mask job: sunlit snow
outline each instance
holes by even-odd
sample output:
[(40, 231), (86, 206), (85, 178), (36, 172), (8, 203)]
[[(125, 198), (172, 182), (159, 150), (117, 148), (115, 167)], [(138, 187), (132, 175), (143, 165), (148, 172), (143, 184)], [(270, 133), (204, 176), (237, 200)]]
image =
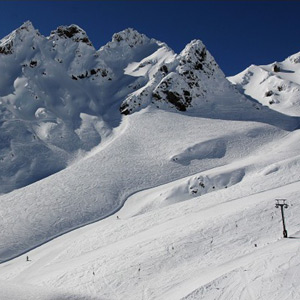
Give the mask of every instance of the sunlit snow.
[[(94, 49), (85, 32), (76, 25), (60, 27), (47, 37), (43, 36), (28, 22), (0, 41), (0, 67), (5, 71), (0, 80), (1, 129), (0, 134), (0, 202), (0, 299), (10, 300), (21, 299), (145, 299), (209, 299), (262, 299), (266, 300), (299, 299), (300, 289), (300, 147), (298, 91), (299, 79), (299, 54), (289, 56), (274, 73), (274, 65), (252, 66), (228, 81), (212, 56), (201, 41), (194, 40), (178, 55), (166, 45), (130, 29), (115, 34), (112, 40), (98, 50)], [(282, 238), (281, 212), (274, 204), (277, 198), (286, 199), (289, 206), (285, 211), (286, 223), (289, 238)], [(274, 94), (265, 96), (270, 89)], [(266, 98), (275, 100), (271, 105)]]

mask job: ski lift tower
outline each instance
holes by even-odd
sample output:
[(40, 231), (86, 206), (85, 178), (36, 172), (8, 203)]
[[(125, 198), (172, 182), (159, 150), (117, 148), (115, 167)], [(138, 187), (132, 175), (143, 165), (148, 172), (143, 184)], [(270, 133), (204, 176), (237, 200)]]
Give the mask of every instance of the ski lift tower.
[(276, 200), (276, 204), (275, 207), (278, 208), (280, 207), (281, 209), (282, 220), (283, 228), (283, 237), (286, 238), (288, 237), (288, 235), (285, 225), (284, 212), (284, 208), (288, 208), (288, 204), (286, 204), (286, 199), (274, 199)]

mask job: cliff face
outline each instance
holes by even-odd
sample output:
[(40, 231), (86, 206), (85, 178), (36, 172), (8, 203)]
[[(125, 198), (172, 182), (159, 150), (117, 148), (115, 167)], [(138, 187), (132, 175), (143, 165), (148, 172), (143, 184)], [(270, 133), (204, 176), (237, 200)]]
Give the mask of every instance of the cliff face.
[(144, 107), (150, 103), (154, 104), (157, 107), (166, 107), (174, 108), (180, 111), (185, 111), (190, 108), (200, 106), (209, 98), (219, 93), (228, 92), (229, 88), (229, 84), (221, 70), (211, 55), (200, 40), (192, 40), (178, 56), (171, 52), (167, 55), (169, 50), (166, 45), (161, 45), (160, 49), (156, 51), (156, 59), (149, 59), (138, 66), (139, 69), (146, 69), (144, 75), (148, 79), (146, 85), (137, 92), (131, 93), (121, 105), (121, 112), (124, 114), (129, 114), (135, 111), (140, 107)]

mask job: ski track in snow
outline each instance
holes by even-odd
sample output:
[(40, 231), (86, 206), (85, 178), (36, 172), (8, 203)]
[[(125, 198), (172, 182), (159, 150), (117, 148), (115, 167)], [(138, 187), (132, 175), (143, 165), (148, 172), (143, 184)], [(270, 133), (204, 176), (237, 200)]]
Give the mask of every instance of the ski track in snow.
[[(278, 217), (274, 218), (274, 198), (285, 196), (295, 203), (291, 211), (298, 208), (296, 201), (299, 189), (298, 162), (298, 131), (290, 133), (275, 131), (270, 127), (266, 127), (254, 129), (253, 124), (247, 129), (250, 124), (244, 123), (245, 129), (241, 129), (243, 139), (257, 137), (259, 132), (262, 140), (253, 152), (242, 143), (237, 151), (230, 143), (238, 144), (233, 140), (227, 144), (225, 160), (227, 164), (216, 166), (213, 157), (211, 161), (215, 167), (207, 168), (207, 159), (201, 168), (206, 167), (199, 177), (209, 179), (205, 185), (216, 184), (215, 177), (224, 180), (224, 174), (234, 174), (233, 171), (243, 169), (245, 174), (240, 180), (227, 188), (223, 184), (198, 197), (178, 188), (194, 181), (190, 179), (200, 175), (193, 172), (202, 164), (202, 160), (192, 160), (189, 170), (193, 175), (159, 186), (135, 194), (126, 201), (124, 207), (115, 214), (99, 222), (83, 227), (61, 236), (27, 253), (31, 261), (26, 263), (24, 255), (2, 264), (0, 271), (0, 280), (7, 280), (20, 286), (28, 285), (56, 288), (65, 293), (72, 291), (80, 300), (83, 295), (96, 299), (179, 299), (186, 296), (200, 298), (199, 294), (203, 293), (205, 299), (222, 299), (221, 293), (217, 296), (207, 289), (206, 285), (226, 282), (225, 276), (235, 278), (241, 269), (255, 261), (256, 247), (252, 246), (258, 243), (262, 258), (265, 254), (261, 249), (277, 244), (281, 230)], [(236, 286), (231, 283), (223, 299), (249, 298), (252, 290), (251, 285), (254, 278), (245, 276)], [(106, 146), (95, 150), (82, 163), (94, 162), (101, 155), (120, 140), (126, 139), (133, 126), (124, 122), (124, 130), (119, 131), (112, 143), (107, 142)], [(183, 202), (177, 201), (164, 203), (164, 195), (169, 190), (178, 192), (181, 199), (190, 200)], [(150, 202), (153, 194), (162, 204), (145, 209), (143, 202), (139, 203), (139, 198)], [(298, 219), (296, 211), (294, 216), (288, 215), (292, 232), (297, 232)], [(263, 219), (255, 217), (261, 211), (272, 223), (261, 224)], [(202, 126), (217, 126), (218, 121), (210, 121), (202, 119)], [(186, 153), (180, 139), (175, 153)], [(172, 160), (173, 156), (166, 152), (166, 157), (173, 166), (181, 166)], [(254, 265), (254, 270), (258, 270), (258, 280), (265, 280), (260, 270)], [(138, 125), (134, 130), (143, 137), (142, 127)], [(143, 118), (143, 125), (148, 126), (146, 115), (140, 114)], [(30, 216), (32, 220), (39, 217), (38, 212)], [(272, 153), (272, 155), (261, 158), (261, 153)], [(155, 114), (164, 119), (167, 113)], [(248, 224), (254, 221), (257, 231)], [(152, 113), (148, 113), (149, 123), (153, 117)], [(196, 144), (191, 136), (189, 145)], [(147, 157), (152, 156), (153, 152), (148, 150)], [(268, 299), (268, 296), (262, 295), (261, 299)], [(35, 186), (41, 188), (42, 181)], [(292, 284), (298, 283), (296, 277)], [(279, 299), (276, 294), (272, 299)], [(84, 207), (90, 203), (85, 201)], [(159, 161), (158, 166), (165, 162)], [(64, 206), (67, 212), (69, 206)], [(276, 276), (276, 271), (270, 276)], [(231, 219), (235, 221), (227, 223)], [(294, 288), (296, 294), (298, 289)]]
[[(92, 227), (101, 226), (101, 222), (99, 224), (94, 224), (81, 229), (79, 233), (74, 232), (67, 234), (73, 236), (67, 243), (74, 249), (78, 248), (78, 253), (73, 259), (69, 252), (66, 257), (59, 257), (65, 245), (64, 243), (60, 244), (57, 240), (50, 242), (50, 244), (58, 242), (59, 247), (53, 251), (54, 245), (50, 246), (51, 251), (39, 259), (34, 252), (39, 253), (39, 249), (33, 250), (33, 254), (29, 253), (29, 257), (33, 257), (39, 260), (29, 263), (33, 265), (25, 269), (21, 274), (19, 269), (18, 274), (12, 281), (20, 283), (32, 280), (28, 274), (50, 274), (56, 271), (59, 265), (62, 270), (64, 275), (68, 274), (73, 269), (75, 272), (72, 277), (76, 282), (75, 278), (78, 270), (82, 270), (80, 266), (84, 263), (87, 267), (91, 276), (92, 270), (96, 270), (96, 273), (100, 272), (102, 278), (105, 284), (106, 289), (110, 290), (109, 295), (109, 299), (120, 299), (122, 294), (116, 290), (116, 286), (106, 279), (111, 277), (111, 273), (107, 272), (105, 267), (96, 263), (99, 259), (103, 261), (100, 257), (104, 255), (105, 257), (116, 250), (126, 253), (126, 249), (130, 248), (132, 244), (137, 246), (151, 240), (154, 242), (161, 235), (166, 236), (170, 236), (168, 232), (176, 230), (176, 224), (183, 224), (186, 228), (194, 228), (190, 226), (200, 221), (204, 229), (209, 223), (208, 220), (212, 218), (217, 219), (221, 216), (225, 220), (233, 213), (238, 214), (239, 210), (245, 211), (245, 203), (251, 203), (250, 208), (248, 204), (247, 210), (251, 210), (251, 208), (257, 206), (265, 196), (273, 202), (274, 197), (281, 191), (291, 193), (299, 191), (299, 182), (270, 191), (265, 192), (242, 199), (238, 199), (228, 203), (202, 210), (195, 214), (189, 215), (174, 219), (157, 226), (152, 225), (149, 229), (142, 231), (138, 234), (135, 233), (130, 237), (112, 244), (110, 244), (101, 251), (101, 248), (85, 254), (82, 251), (83, 244), (79, 243), (75, 248), (72, 242), (73, 239), (81, 238), (84, 244), (84, 236), (89, 236), (89, 231), (93, 231)], [(193, 278), (192, 280), (186, 279), (176, 285), (171, 285), (171, 291), (161, 295), (151, 296), (146, 299), (153, 299), (158, 297), (160, 299), (179, 299), (192, 292), (199, 286), (204, 286), (225, 274), (229, 273), (246, 265), (253, 260), (256, 255), (261, 258), (268, 255), (270, 251), (274, 246), (275, 239), (271, 245), (264, 246), (253, 253), (243, 255), (238, 258), (234, 257), (228, 261), (226, 255), (219, 261), (217, 258), (217, 265), (208, 267), (204, 266), (196, 271), (191, 272), (188, 278)], [(114, 217), (112, 221), (108, 219), (103, 221), (109, 224), (127, 222), (126, 220), (116, 220)], [(27, 265), (23, 257), (18, 259), (17, 268), (21, 265)], [(226, 224), (222, 229), (222, 234), (230, 234), (230, 230), (226, 230)], [(170, 249), (178, 247), (178, 245), (171, 244), (167, 252), (170, 254)], [(135, 263), (136, 269), (144, 263)], [(156, 244), (159, 248), (154, 251), (160, 253), (160, 244)], [(173, 250), (173, 255), (179, 250)], [(183, 262), (183, 268), (188, 267)], [(163, 255), (162, 261), (167, 258)], [(146, 274), (152, 278), (151, 273)], [(58, 239), (64, 240), (63, 236)], [(95, 263), (97, 267), (92, 267)], [(44, 265), (44, 270), (40, 267)], [(63, 277), (58, 278), (63, 281)], [(294, 242), (296, 240), (288, 240)], [(47, 245), (43, 246), (47, 249)], [(69, 245), (67, 253), (70, 249)], [(139, 295), (138, 297), (133, 299), (139, 299)], [(202, 274), (199, 278), (199, 273)], [(53, 275), (56, 277), (59, 275)]]
[[(163, 112), (151, 112), (139, 113), (128, 119), (131, 124), (128, 130), (121, 131), (117, 138), (95, 154), (63, 171), (47, 178), (39, 183), (30, 187), (18, 190), (2, 197), (2, 210), (17, 206), (18, 199), (23, 198), (23, 205), (30, 213), (26, 213), (23, 226), (16, 229), (17, 224), (12, 219), (6, 221), (6, 226), (10, 225), (11, 230), (15, 231), (15, 239), (18, 235), (18, 244), (27, 236), (31, 239), (36, 238), (36, 233), (25, 230), (31, 223), (36, 223), (40, 227), (42, 222), (52, 233), (36, 242), (36, 246), (49, 239), (70, 230), (105, 217), (118, 209), (130, 195), (140, 190), (156, 186), (163, 181), (168, 182), (185, 174), (193, 174), (200, 169), (206, 169), (222, 163), (221, 159), (217, 160), (199, 159), (192, 165), (182, 167), (170, 159), (169, 144), (175, 146), (178, 150), (183, 148), (184, 143), (191, 144), (199, 134), (193, 131), (194, 126), (208, 127), (213, 124), (213, 136), (219, 136), (217, 128), (224, 127), (221, 120), (196, 119)], [(255, 141), (252, 137), (245, 136), (251, 123), (243, 122), (229, 123), (228, 129), (232, 143), (227, 148), (226, 155), (222, 158), (227, 163), (238, 158), (243, 153), (247, 153), (256, 146)], [(143, 138), (151, 127), (153, 116), (157, 119), (155, 126), (159, 129), (177, 126), (177, 135), (169, 136), (167, 131), (162, 131), (155, 139), (147, 140)], [(261, 135), (264, 140), (268, 141), (283, 133), (264, 126)], [(51, 207), (52, 211), (46, 211), (42, 216), (43, 207)], [(202, 139), (206, 140), (209, 135), (204, 129)], [(51, 197), (49, 199), (47, 186), (52, 186)], [(145, 166), (149, 170), (148, 177), (143, 176)], [(237, 130), (230, 127), (239, 123), (239, 127)], [(115, 181), (109, 181), (110, 176), (118, 179)], [(126, 156), (120, 155), (120, 149), (125, 152)], [(21, 211), (19, 217), (21, 222), (23, 213)], [(257, 147), (261, 147), (261, 141), (258, 141)], [(178, 136), (178, 132), (186, 132), (183, 134)], [(10, 233), (3, 230), (3, 235)], [(252, 124), (259, 129), (260, 125)], [(35, 206), (31, 205), (35, 198)], [(174, 125), (175, 117), (178, 124)], [(158, 146), (160, 156), (157, 155)], [(53, 204), (53, 197), (56, 201)], [(166, 119), (167, 115), (171, 119)], [(168, 168), (167, 173), (164, 168)], [(16, 234), (19, 229), (20, 234)], [(89, 210), (92, 217), (89, 216)], [(68, 179), (67, 183), (63, 182)]]

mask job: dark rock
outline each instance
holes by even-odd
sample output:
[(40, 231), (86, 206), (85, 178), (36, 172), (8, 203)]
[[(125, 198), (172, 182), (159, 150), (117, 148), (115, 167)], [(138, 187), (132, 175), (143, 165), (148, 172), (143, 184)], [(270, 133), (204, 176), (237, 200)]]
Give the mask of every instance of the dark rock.
[(90, 46), (92, 46), (92, 44), (86, 35), (86, 34), (82, 29), (75, 25), (72, 25), (68, 26), (62, 26), (58, 27), (56, 31), (52, 31), (51, 34), (53, 34), (57, 33), (58, 36), (65, 39), (70, 38), (77, 42), (82, 42)]
[(160, 71), (165, 73), (166, 75), (168, 73), (168, 69), (166, 65), (162, 65), (164, 66), (161, 66)]
[(265, 93), (265, 97), (269, 97), (273, 95), (274, 94), (273, 91), (270, 90)]
[(121, 35), (119, 34), (115, 34), (114, 36), (114, 40), (118, 42), (122, 41), (123, 39)]
[(78, 27), (74, 26), (70, 25), (72, 26), (66, 27), (58, 27), (57, 32), (60, 37), (66, 37), (71, 38), (77, 33), (79, 33)]
[(102, 77), (106, 77), (108, 75), (107, 70), (102, 70), (101, 75)]
[(120, 107), (120, 113), (124, 115), (128, 115), (130, 114), (130, 110), (128, 109), (129, 105), (127, 103), (123, 103)]
[(155, 100), (161, 100), (162, 99), (160, 95), (157, 93), (153, 93), (152, 96)]
[(197, 62), (194, 67), (196, 70), (203, 70), (203, 66), (202, 63), (198, 62)]
[(273, 72), (280, 72), (280, 67), (276, 64), (274, 64), (272, 68)]
[(167, 95), (166, 96), (167, 101), (174, 105), (179, 111), (186, 111), (186, 105), (182, 103), (182, 99), (178, 93), (169, 91), (165, 91), (163, 92)]
[(30, 63), (30, 67), (33, 68), (37, 66), (37, 61), (33, 61), (33, 59)]
[(184, 97), (187, 104), (189, 105), (191, 103), (192, 99), (192, 98), (189, 91), (183, 90)]
[(206, 58), (206, 51), (205, 46), (201, 51), (201, 52), (198, 50), (195, 51), (196, 57), (200, 60), (198, 61), (203, 62)]
[(0, 46), (0, 53), (3, 54), (7, 55), (8, 54), (12, 54), (13, 52), (12, 45), (13, 47), (13, 43), (12, 41), (8, 43), (3, 46)]
[(87, 37), (85, 37), (81, 39), (81, 42), (88, 44), (92, 44), (91, 43)]

